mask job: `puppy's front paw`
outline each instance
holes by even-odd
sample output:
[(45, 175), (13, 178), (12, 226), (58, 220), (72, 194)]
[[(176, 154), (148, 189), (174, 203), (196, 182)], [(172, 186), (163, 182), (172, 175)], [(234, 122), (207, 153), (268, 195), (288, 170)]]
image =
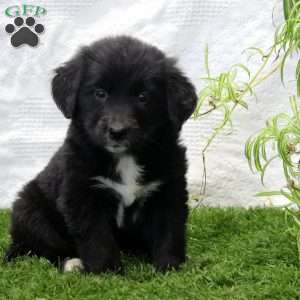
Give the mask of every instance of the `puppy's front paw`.
[(78, 258), (71, 258), (73, 259), (68, 259), (64, 262), (63, 267), (63, 272), (74, 272), (83, 271), (84, 269), (84, 267), (81, 260)]
[(164, 272), (165, 272), (169, 270), (178, 270), (180, 266), (185, 260), (185, 259), (180, 257), (169, 255), (165, 255), (167, 256), (160, 256), (155, 258), (153, 263), (157, 271)]
[(89, 272), (97, 274), (105, 272), (114, 272), (118, 273), (122, 271), (122, 267), (121, 263), (120, 258), (111, 258), (107, 259), (104, 259), (96, 261), (92, 261), (84, 262), (84, 268), (86, 272)]

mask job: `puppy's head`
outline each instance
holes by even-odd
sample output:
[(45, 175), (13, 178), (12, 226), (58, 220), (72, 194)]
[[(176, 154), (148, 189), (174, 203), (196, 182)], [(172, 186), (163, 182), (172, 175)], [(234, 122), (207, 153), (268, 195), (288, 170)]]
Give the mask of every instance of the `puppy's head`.
[(181, 128), (183, 123), (191, 114), (195, 107), (197, 98), (194, 87), (175, 65), (175, 61), (167, 57), (158, 49), (132, 38), (124, 36), (100, 40), (89, 47), (83, 48), (75, 57), (56, 70), (56, 74), (52, 82), (52, 91), (55, 102), (66, 118), (70, 118), (84, 129), (94, 144), (100, 146), (113, 153), (121, 153), (144, 144), (153, 139), (160, 134), (160, 130), (166, 125), (177, 133)]

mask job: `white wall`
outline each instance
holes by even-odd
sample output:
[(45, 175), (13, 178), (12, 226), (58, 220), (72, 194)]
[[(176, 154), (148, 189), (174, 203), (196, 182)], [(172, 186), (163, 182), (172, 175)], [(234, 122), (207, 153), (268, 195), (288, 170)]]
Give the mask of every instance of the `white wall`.
[[(33, 0), (29, 3), (44, 6), (49, 13), (38, 20), (46, 26), (46, 32), (40, 36), (41, 42), (37, 49), (26, 46), (15, 49), (10, 45), (8, 36), (4, 30), (5, 25), (13, 20), (3, 14), (5, 8), (15, 3), (8, 1), (0, 1), (0, 89), (0, 207), (9, 207), (17, 190), (28, 180), (43, 168), (51, 155), (60, 144), (66, 131), (67, 122), (58, 111), (50, 96), (50, 81), (52, 74), (52, 69), (72, 55), (79, 45), (87, 44), (96, 39), (107, 35), (123, 33), (133, 35), (158, 46), (171, 55), (178, 56), (180, 64), (199, 89), (202, 85), (199, 78), (204, 75), (203, 64), (203, 53), (206, 42), (209, 46), (211, 67), (214, 72), (225, 70), (232, 64), (238, 62), (246, 62), (246, 57), (241, 54), (242, 50), (251, 46), (265, 47), (271, 44), (274, 28), (272, 24), (272, 10), (277, 1), (269, 0), (135, 0), (97, 0), (78, 1)], [(208, 163), (208, 180), (206, 204), (227, 206), (232, 205), (260, 205), (270, 202), (257, 199), (252, 195), (261, 190), (259, 178), (251, 174), (243, 154), (244, 144), (248, 136), (256, 131), (264, 125), (264, 120), (277, 112), (288, 110), (288, 95), (292, 93), (294, 84), (287, 79), (289, 89), (283, 89), (278, 75), (259, 88), (258, 95), (259, 101), (251, 100), (248, 111), (238, 110), (234, 119), (234, 131), (230, 136), (220, 135), (211, 148), (207, 157)], [(218, 113), (197, 122), (189, 121), (183, 129), (183, 140), (187, 144), (190, 167), (188, 177), (192, 193), (198, 192), (202, 174), (201, 149), (213, 126), (220, 118)], [(274, 168), (269, 185), (280, 185), (280, 171)], [(293, 78), (292, 73), (295, 66), (291, 62), (287, 78)], [(281, 5), (279, 0), (275, 15), (280, 11)]]

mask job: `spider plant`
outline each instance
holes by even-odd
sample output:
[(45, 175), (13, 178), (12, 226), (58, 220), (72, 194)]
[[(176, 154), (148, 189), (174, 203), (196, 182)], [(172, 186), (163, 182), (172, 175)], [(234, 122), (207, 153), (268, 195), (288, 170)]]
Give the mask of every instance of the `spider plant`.
[[(281, 113), (273, 117), (266, 122), (266, 126), (257, 133), (249, 138), (245, 146), (245, 154), (251, 170), (259, 173), (263, 186), (266, 172), (272, 162), (278, 161), (280, 162), (286, 183), (284, 187), (280, 190), (260, 192), (257, 196), (265, 197), (276, 196), (283, 196), (293, 204), (300, 206), (300, 112), (296, 96), (290, 97), (290, 103), (292, 114)], [(292, 218), (294, 222), (288, 225), (292, 232), (296, 235), (300, 260), (300, 217), (299, 213), (292, 209), (287, 204), (286, 211)]]
[[(259, 173), (263, 185), (265, 175), (271, 163), (277, 160), (281, 165), (285, 180), (285, 186), (278, 190), (261, 192), (256, 195), (261, 197), (272, 196), (283, 196), (291, 203), (285, 207), (286, 213), (286, 219), (290, 232), (296, 236), (297, 240), (299, 262), (300, 260), (300, 212), (290, 208), (292, 204), (300, 207), (300, 113), (297, 96), (290, 97), (291, 115), (285, 113), (281, 113), (268, 120), (265, 127), (256, 134), (250, 137), (245, 146), (245, 154), (251, 169)], [(284, 0), (283, 3), (285, 22), (282, 26), (278, 27), (275, 33), (275, 41), (274, 45), (277, 50), (277, 57), (281, 56), (280, 72), (282, 81), (283, 81), (284, 66), (288, 57), (295, 53), (298, 53), (300, 45), (300, 0)], [(300, 60), (298, 60), (295, 74), (297, 86), (297, 95), (300, 96)]]
[[(255, 72), (251, 73), (247, 66), (243, 64), (236, 64), (227, 71), (214, 76), (211, 73), (209, 66), (208, 51), (208, 47), (206, 47), (205, 54), (205, 64), (206, 76), (202, 78), (204, 85), (203, 89), (199, 93), (198, 103), (195, 111), (193, 117), (197, 119), (205, 116), (216, 110), (221, 110), (223, 113), (223, 120), (213, 130), (202, 150), (203, 167), (203, 174), (200, 195), (204, 196), (206, 191), (207, 170), (206, 165), (206, 153), (218, 134), (228, 125), (232, 125), (232, 116), (237, 107), (241, 107), (248, 108), (247, 102), (255, 95), (255, 87), (261, 84), (279, 70), (280, 71), (282, 83), (284, 83), (284, 68), (288, 57), (298, 51), (300, 44), (300, 0), (283, 0), (283, 8), (285, 18), (283, 24), (277, 27), (274, 34), (274, 42), (272, 46), (265, 51), (259, 48), (253, 47), (247, 49), (256, 52), (261, 58), (262, 63)], [(296, 68), (297, 92), (300, 96), (300, 62)], [(241, 73), (246, 73), (248, 80), (241, 81)]]

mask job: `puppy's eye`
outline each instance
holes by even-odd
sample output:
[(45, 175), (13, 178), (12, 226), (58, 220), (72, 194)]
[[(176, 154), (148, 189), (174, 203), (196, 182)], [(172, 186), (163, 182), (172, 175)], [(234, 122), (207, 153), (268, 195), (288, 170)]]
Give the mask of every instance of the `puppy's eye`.
[(108, 96), (108, 94), (105, 90), (100, 88), (101, 89), (96, 89), (94, 93), (95, 97), (98, 99), (102, 100), (106, 100)]
[(148, 100), (148, 93), (146, 92), (142, 92), (138, 94), (138, 99), (140, 103), (146, 103)]

